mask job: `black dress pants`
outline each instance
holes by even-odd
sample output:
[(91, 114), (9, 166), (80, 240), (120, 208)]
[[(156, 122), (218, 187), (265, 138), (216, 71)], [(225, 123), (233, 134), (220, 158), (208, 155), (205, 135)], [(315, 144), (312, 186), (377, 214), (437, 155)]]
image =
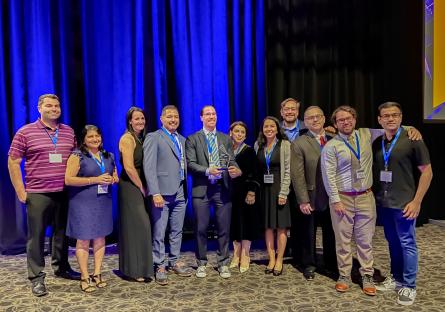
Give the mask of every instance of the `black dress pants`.
[(49, 225), (53, 226), (51, 261), (52, 267), (55, 273), (67, 271), (70, 267), (68, 261), (68, 241), (65, 234), (67, 219), (67, 213), (68, 207), (67, 196), (65, 192), (55, 192), (51, 193), (28, 193), (26, 201), (27, 205), (27, 223), (28, 227), (27, 244), (27, 256), (28, 278), (32, 281), (43, 281), (46, 275), (43, 271), (45, 266), (44, 251), (44, 243), (46, 227)]

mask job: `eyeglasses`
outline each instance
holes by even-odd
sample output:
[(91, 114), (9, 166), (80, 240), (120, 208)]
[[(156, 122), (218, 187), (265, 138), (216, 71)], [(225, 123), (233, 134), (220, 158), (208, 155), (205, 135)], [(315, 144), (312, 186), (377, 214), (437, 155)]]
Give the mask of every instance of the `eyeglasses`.
[(305, 120), (312, 121), (318, 120), (323, 118), (325, 116), (321, 114), (317, 114), (317, 115), (308, 116), (304, 117)]
[(299, 110), (295, 107), (285, 107), (281, 109), (285, 112), (296, 112)]
[(346, 122), (350, 122), (355, 118), (352, 116), (348, 116), (350, 117), (336, 119), (336, 123), (342, 124)]
[(396, 119), (398, 118), (403, 114), (399, 113), (394, 113), (390, 114), (384, 114), (379, 117), (384, 120), (389, 120), (391, 118)]

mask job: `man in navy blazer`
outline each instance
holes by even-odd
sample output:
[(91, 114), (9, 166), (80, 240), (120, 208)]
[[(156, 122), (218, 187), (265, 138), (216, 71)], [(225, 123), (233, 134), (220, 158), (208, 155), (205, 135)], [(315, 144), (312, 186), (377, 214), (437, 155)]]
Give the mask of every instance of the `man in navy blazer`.
[(241, 171), (235, 161), (231, 140), (229, 136), (216, 130), (217, 113), (214, 107), (206, 104), (201, 111), (201, 120), (203, 124), (203, 129), (189, 136), (186, 141), (187, 167), (193, 178), (192, 193), (192, 201), (195, 217), (195, 232), (197, 243), (196, 255), (198, 264), (196, 276), (202, 278), (207, 276), (206, 270), (207, 258), (207, 233), (210, 216), (210, 205), (214, 206), (215, 217), (218, 239), (217, 259), (219, 275), (223, 278), (231, 277), (228, 267), (231, 211), (232, 204), (230, 199), (231, 179), (241, 175)]
[(191, 276), (191, 270), (183, 265), (179, 260), (182, 238), (182, 233), (187, 201), (186, 187), (187, 176), (185, 146), (185, 138), (177, 132), (180, 120), (177, 108), (172, 105), (168, 105), (163, 108), (160, 119), (162, 123), (162, 128), (147, 135), (143, 145), (144, 151), (143, 167), (147, 183), (148, 194), (152, 199), (151, 213), (153, 225), (153, 259), (156, 270), (155, 279), (158, 284), (164, 285), (168, 283), (166, 267), (167, 262), (166, 257), (164, 240), (168, 223), (170, 227), (169, 239), (170, 251), (168, 257), (169, 266), (172, 271), (181, 276)]

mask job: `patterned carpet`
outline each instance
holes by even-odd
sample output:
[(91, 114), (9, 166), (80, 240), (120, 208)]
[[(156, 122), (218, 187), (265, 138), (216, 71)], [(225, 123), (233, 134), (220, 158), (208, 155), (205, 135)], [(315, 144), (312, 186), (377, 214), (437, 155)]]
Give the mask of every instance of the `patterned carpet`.
[[(122, 280), (116, 271), (118, 260), (115, 246), (108, 247), (103, 272), (110, 285), (91, 294), (85, 294), (81, 292), (77, 281), (73, 281), (55, 278), (50, 269), (46, 279), (49, 295), (41, 298), (34, 297), (30, 290), (30, 284), (26, 278), (26, 255), (0, 256), (0, 311), (168, 311), (348, 311), (445, 311), (445, 244), (445, 228), (430, 224), (417, 229), (418, 243), (420, 254), (418, 281), (418, 294), (415, 304), (410, 307), (403, 307), (396, 304), (396, 292), (380, 293), (375, 297), (368, 297), (362, 293), (359, 285), (355, 284), (349, 292), (341, 294), (334, 291), (334, 281), (328, 277), (318, 274), (313, 282), (306, 282), (301, 273), (290, 264), (285, 265), (283, 275), (278, 277), (263, 274), (266, 256), (264, 250), (253, 250), (251, 270), (243, 274), (233, 271), (232, 278), (224, 280), (219, 277), (216, 270), (211, 270), (207, 279), (189, 278), (182, 278), (175, 275), (169, 275), (169, 286), (160, 286), (153, 282), (141, 283)], [(384, 274), (388, 268), (388, 255), (382, 229), (378, 226), (375, 237), (375, 267)], [(186, 263), (195, 266), (193, 252), (187, 251), (184, 255)], [(70, 261), (74, 269), (78, 269), (72, 249), (70, 252)], [(215, 253), (211, 252), (209, 265), (215, 265), (216, 261)]]

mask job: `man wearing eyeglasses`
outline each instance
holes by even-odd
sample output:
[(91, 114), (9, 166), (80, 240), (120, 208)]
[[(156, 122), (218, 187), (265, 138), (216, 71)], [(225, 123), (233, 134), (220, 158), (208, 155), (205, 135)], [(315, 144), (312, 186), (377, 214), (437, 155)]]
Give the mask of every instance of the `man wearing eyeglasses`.
[(316, 226), (318, 220), (322, 230), (323, 255), (324, 265), (325, 271), (336, 274), (337, 269), (334, 233), (332, 227), (330, 212), (328, 208), (328, 198), (322, 180), (320, 166), (320, 159), (321, 151), (326, 143), (333, 138), (332, 134), (327, 132), (323, 129), (325, 122), (325, 117), (323, 112), (319, 106), (309, 106), (304, 113), (304, 123), (308, 130), (305, 134), (300, 135), (291, 145), (291, 176), (293, 189), (296, 195), (298, 205), (296, 211), (297, 217), (292, 225), (295, 229), (297, 249), (296, 251), (296, 259), (301, 267), (305, 278), (309, 281), (315, 279), (316, 259), (316, 254), (315, 250), (316, 242)]
[(416, 296), (416, 276), (418, 263), (415, 233), (415, 224), (421, 208), (421, 202), (429, 187), (432, 177), (432, 169), (428, 149), (423, 141), (412, 141), (408, 139), (406, 130), (401, 127), (402, 117), (402, 110), (400, 104), (395, 102), (387, 102), (380, 105), (378, 109), (379, 113), (378, 120), (385, 133), (373, 143), (373, 175), (374, 179), (373, 190), (375, 192), (378, 217), (384, 227), (385, 236), (389, 244), (391, 270), (383, 283), (377, 286), (377, 290), (388, 291), (399, 290), (397, 302), (402, 305), (412, 305)]
[[(352, 256), (351, 241), (353, 236), (357, 246), (357, 257), (361, 266), (360, 271), (362, 278), (362, 289), (365, 294), (373, 296), (377, 293), (373, 280), (373, 264), (372, 241), (375, 229), (376, 216), (375, 199), (371, 190), (372, 182), (372, 142), (384, 132), (380, 129), (371, 129), (365, 128), (355, 129), (357, 113), (354, 108), (347, 106), (340, 106), (333, 112), (331, 120), (338, 131), (338, 135), (327, 143), (322, 151), (321, 164), (323, 180), (329, 199), (332, 223), (335, 235), (339, 277), (334, 288), (339, 292), (346, 292), (350, 287), (351, 282), (350, 277), (352, 266)], [(413, 129), (409, 139), (421, 137), (417, 130)]]
[(280, 113), (283, 120), (281, 126), (284, 131), (290, 142), (294, 141), (299, 135), (301, 130), (306, 129), (306, 127), (302, 121), (298, 119), (299, 113), (300, 103), (298, 100), (291, 98), (287, 98), (281, 102), (281, 106)]

